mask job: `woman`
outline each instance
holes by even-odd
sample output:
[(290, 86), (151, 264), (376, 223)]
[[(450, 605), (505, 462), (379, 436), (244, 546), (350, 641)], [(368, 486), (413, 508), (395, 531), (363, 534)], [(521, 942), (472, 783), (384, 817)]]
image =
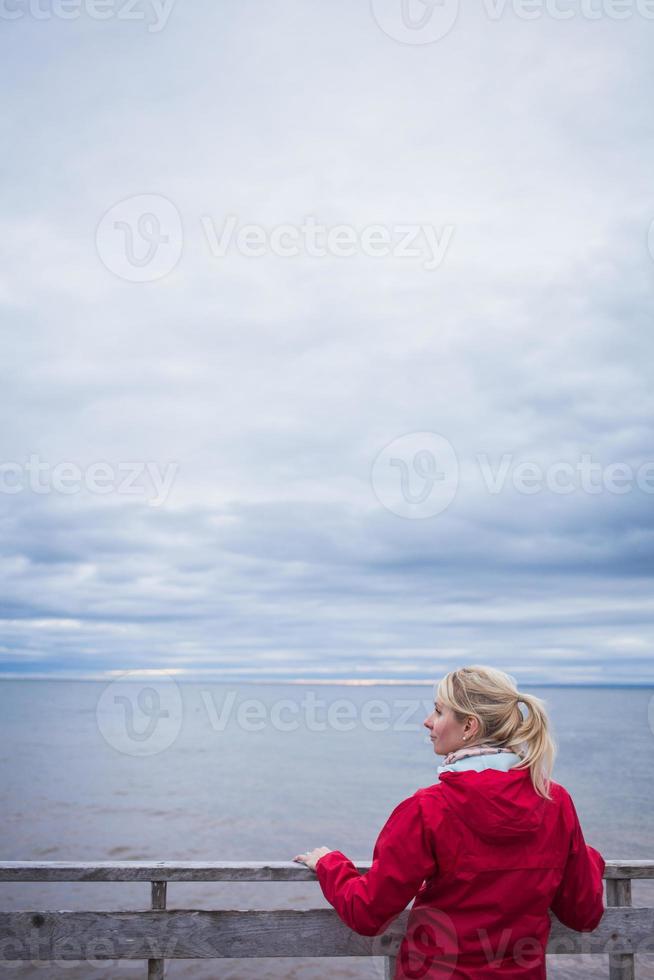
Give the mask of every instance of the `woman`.
[[(447, 977), (470, 980), (503, 977), (540, 980), (545, 977), (545, 954), (550, 927), (550, 908), (564, 925), (581, 932), (594, 930), (604, 914), (603, 889), (604, 858), (586, 843), (569, 792), (551, 779), (555, 749), (543, 700), (518, 691), (511, 675), (486, 666), (466, 666), (447, 674), (437, 686), (433, 712), (424, 720), (437, 755), (446, 756), (436, 784), (419, 789), (395, 808), (377, 838), (370, 870), (362, 876), (343, 852), (322, 847), (293, 858), (315, 870), (324, 895), (350, 929), (367, 936), (378, 936), (415, 897), (396, 963), (395, 979)], [(526, 718), (519, 706), (526, 705)]]

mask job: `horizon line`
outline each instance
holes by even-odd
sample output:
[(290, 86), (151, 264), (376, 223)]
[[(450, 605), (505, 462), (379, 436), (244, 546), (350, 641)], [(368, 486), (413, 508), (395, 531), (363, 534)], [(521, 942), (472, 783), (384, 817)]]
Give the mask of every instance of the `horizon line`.
[[(170, 678), (179, 683), (221, 682), (228, 683), (277, 685), (281, 684), (294, 685), (388, 686), (426, 686), (433, 687), (437, 680), (433, 678), (398, 678), (304, 677), (258, 678), (239, 676), (233, 676), (212, 672), (204, 676), (182, 676), (179, 668), (163, 669), (135, 669), (111, 670), (99, 673), (85, 674), (0, 672), (0, 681), (11, 680), (94, 682), (108, 682), (115, 681), (128, 675), (133, 679), (144, 679)], [(607, 680), (597, 681), (523, 681), (520, 686), (529, 687), (570, 687), (579, 688), (602, 687), (654, 687), (654, 679), (625, 682)]]

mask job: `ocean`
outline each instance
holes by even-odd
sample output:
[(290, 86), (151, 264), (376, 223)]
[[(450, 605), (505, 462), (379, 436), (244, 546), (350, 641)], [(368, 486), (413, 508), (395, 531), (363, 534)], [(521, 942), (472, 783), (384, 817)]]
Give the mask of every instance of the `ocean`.
[[(423, 725), (433, 696), (430, 685), (383, 685), (181, 682), (155, 676), (146, 682), (7, 680), (0, 683), (0, 781), (2, 789), (1, 860), (291, 860), (295, 854), (323, 845), (343, 851), (355, 860), (370, 860), (375, 839), (393, 807), (420, 787), (433, 784), (441, 757), (435, 756)], [(558, 748), (553, 777), (571, 792), (586, 839), (608, 859), (654, 859), (654, 689), (641, 687), (523, 687), (546, 701)], [(382, 978), (381, 959), (286, 959), (168, 961), (166, 977), (233, 980), (296, 978)], [(316, 882), (297, 883), (173, 883), (168, 886), (169, 908), (291, 908), (328, 906)], [(150, 907), (148, 883), (0, 884), (1, 909), (134, 909)], [(143, 961), (118, 961), (100, 965), (0, 964), (0, 975), (17, 978), (142, 978), (148, 974)], [(606, 957), (548, 957), (548, 977), (608, 977)], [(634, 882), (633, 904), (654, 905), (654, 882)], [(654, 978), (654, 956), (639, 958), (637, 976)]]

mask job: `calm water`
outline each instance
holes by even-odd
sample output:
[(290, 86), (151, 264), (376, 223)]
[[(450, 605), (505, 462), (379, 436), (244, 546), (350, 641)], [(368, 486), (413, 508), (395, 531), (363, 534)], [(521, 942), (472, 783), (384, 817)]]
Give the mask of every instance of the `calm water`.
[[(438, 763), (422, 725), (432, 694), (430, 686), (355, 687), (339, 685), (172, 684), (159, 680), (134, 687), (91, 682), (5, 681), (0, 686), (0, 774), (4, 802), (0, 860), (28, 860), (289, 860), (298, 852), (321, 845), (342, 850), (354, 859), (369, 860), (376, 836), (394, 806), (417, 788), (435, 782)], [(532, 688), (548, 705), (559, 750), (553, 777), (571, 791), (588, 841), (608, 859), (654, 858), (654, 790), (652, 689)], [(230, 978), (381, 978), (381, 960), (259, 960), (243, 961), (171, 962), (166, 977)], [(0, 885), (1, 908), (121, 909), (149, 907), (148, 884), (35, 884)], [(317, 883), (169, 885), (168, 907), (243, 908), (327, 906)], [(120, 962), (103, 966), (5, 966), (0, 973), (9, 977), (145, 977), (144, 963)], [(604, 958), (573, 960), (558, 957), (547, 962), (550, 977), (609, 976)], [(654, 904), (654, 886), (640, 881), (634, 885), (634, 904)], [(654, 962), (643, 960), (640, 976), (654, 977)]]

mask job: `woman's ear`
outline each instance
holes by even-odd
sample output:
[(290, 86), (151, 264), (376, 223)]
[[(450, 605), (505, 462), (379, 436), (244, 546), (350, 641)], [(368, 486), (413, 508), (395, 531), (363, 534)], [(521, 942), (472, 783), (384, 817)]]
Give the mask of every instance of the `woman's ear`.
[(479, 731), (479, 723), (477, 719), (471, 716), (470, 721), (470, 726), (465, 732), (466, 737), (469, 739), (478, 737)]

